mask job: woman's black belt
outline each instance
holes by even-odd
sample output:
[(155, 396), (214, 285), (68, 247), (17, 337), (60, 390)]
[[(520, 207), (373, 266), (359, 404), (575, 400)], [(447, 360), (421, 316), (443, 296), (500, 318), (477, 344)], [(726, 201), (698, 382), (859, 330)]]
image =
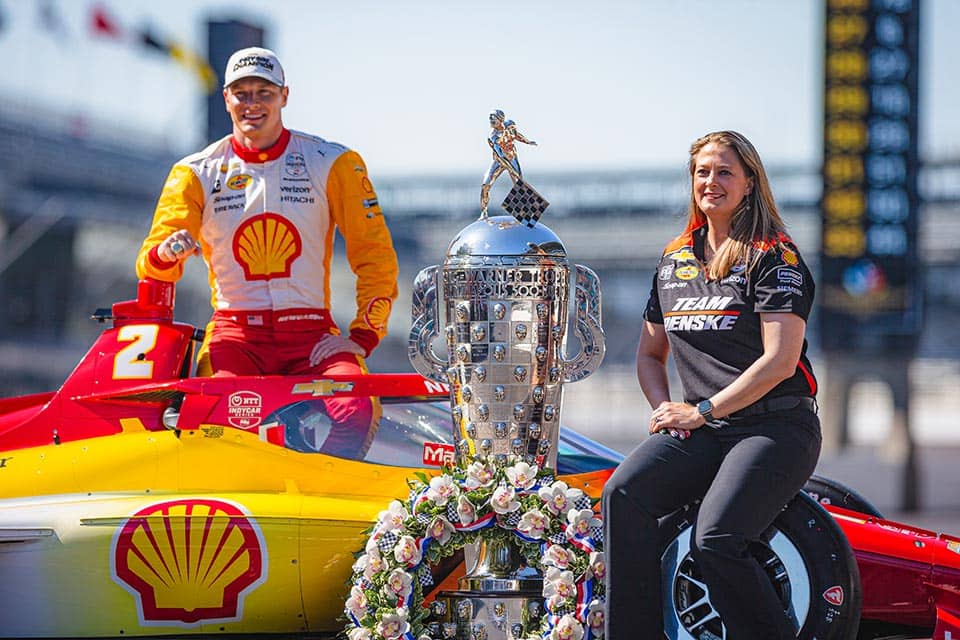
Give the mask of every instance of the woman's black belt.
[(759, 415), (798, 408), (803, 408), (817, 413), (818, 406), (815, 398), (808, 396), (777, 396), (779, 397), (765, 398), (740, 410), (731, 413), (729, 417), (745, 417)]

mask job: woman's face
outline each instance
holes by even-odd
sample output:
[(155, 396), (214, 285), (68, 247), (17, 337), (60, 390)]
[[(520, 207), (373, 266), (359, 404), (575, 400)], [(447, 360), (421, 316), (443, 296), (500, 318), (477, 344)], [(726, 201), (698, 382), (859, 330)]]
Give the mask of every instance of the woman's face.
[(753, 178), (749, 176), (737, 153), (729, 146), (717, 143), (708, 143), (694, 157), (693, 182), (693, 191), (698, 208), (709, 218), (730, 218), (753, 187)]

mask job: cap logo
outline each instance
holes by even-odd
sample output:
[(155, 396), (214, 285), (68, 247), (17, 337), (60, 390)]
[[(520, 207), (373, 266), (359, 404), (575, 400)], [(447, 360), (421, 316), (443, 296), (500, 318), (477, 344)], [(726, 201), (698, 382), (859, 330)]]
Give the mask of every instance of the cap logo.
[(260, 56), (248, 56), (243, 58), (242, 58), (234, 64), (233, 71), (235, 72), (244, 67), (253, 66), (260, 66), (272, 71), (274, 70), (274, 65), (268, 58)]

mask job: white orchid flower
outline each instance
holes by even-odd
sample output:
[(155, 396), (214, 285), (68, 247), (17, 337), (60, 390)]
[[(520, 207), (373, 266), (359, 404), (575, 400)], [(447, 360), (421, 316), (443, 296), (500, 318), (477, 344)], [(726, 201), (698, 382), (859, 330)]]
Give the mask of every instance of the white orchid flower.
[(586, 622), (592, 633), (596, 637), (600, 637), (604, 636), (605, 606), (601, 600), (594, 599), (589, 603)]
[(369, 629), (362, 627), (354, 627), (348, 632), (348, 636), (349, 640), (372, 640), (372, 633)]
[(405, 535), (400, 537), (393, 550), (393, 554), (396, 561), (402, 565), (413, 566), (417, 565), (422, 560), (422, 555), (418, 546), (413, 537)]
[(398, 607), (395, 613), (384, 614), (376, 626), (376, 632), (386, 640), (393, 640), (402, 636), (409, 631), (410, 626), (407, 620), (409, 614), (406, 607)]
[(500, 485), (494, 491), (490, 500), (491, 507), (497, 514), (505, 514), (510, 513), (519, 509), (520, 505), (519, 501), (515, 500), (516, 490), (511, 486)]
[(559, 569), (567, 569), (574, 558), (572, 553), (562, 546), (554, 544), (549, 546), (543, 557), (542, 564), (551, 567), (555, 567)]
[(526, 462), (518, 462), (510, 467), (506, 468), (505, 473), (510, 483), (519, 490), (526, 490), (533, 486), (536, 482), (539, 469), (536, 465), (531, 465)]
[(564, 614), (554, 627), (549, 637), (552, 640), (582, 640), (584, 633), (583, 627), (573, 614)]
[(569, 488), (565, 482), (561, 481), (556, 481), (548, 487), (543, 487), (538, 490), (538, 495), (544, 502), (548, 510), (555, 515), (560, 515), (565, 513), (574, 506), (575, 501), (583, 496), (583, 491), (576, 488)]
[(552, 567), (545, 572), (544, 578), (543, 597), (550, 598), (556, 595), (563, 599), (576, 598), (576, 585), (572, 571), (559, 569)]
[(451, 476), (447, 475), (441, 475), (431, 479), (428, 490), (426, 492), (426, 497), (435, 504), (439, 506), (444, 506), (452, 498), (458, 496), (460, 491), (459, 487)]
[(549, 522), (547, 516), (537, 509), (531, 509), (523, 514), (517, 527), (519, 531), (532, 538), (539, 539), (543, 537)]
[(468, 490), (473, 490), (482, 487), (487, 487), (491, 485), (495, 478), (494, 472), (489, 466), (482, 462), (473, 462), (467, 468), (465, 485)]
[(381, 511), (378, 516), (378, 526), (384, 531), (398, 531), (402, 532), (406, 530), (404, 524), (405, 521), (410, 518), (410, 514), (402, 503), (397, 500), (393, 500), (389, 505), (387, 510)]
[(580, 509), (582, 510), (571, 509), (567, 514), (568, 525), (565, 530), (568, 537), (581, 536), (585, 536), (589, 534), (592, 527), (599, 527), (601, 522), (590, 509)]
[(592, 576), (594, 578), (600, 581), (604, 581), (606, 574), (605, 556), (603, 552), (592, 552), (589, 557), (588, 578)]
[(460, 523), (465, 526), (473, 523), (476, 519), (476, 509), (470, 500), (466, 496), (461, 494), (458, 498), (457, 507), (457, 512)]
[(443, 516), (436, 516), (427, 527), (425, 532), (426, 536), (435, 539), (442, 545), (446, 544), (450, 539), (454, 533), (454, 529), (451, 523)]
[(398, 568), (392, 571), (387, 577), (384, 587), (385, 591), (388, 595), (402, 600), (412, 593), (413, 587), (413, 580), (411, 575), (402, 569)]
[(362, 618), (365, 614), (368, 603), (365, 592), (361, 587), (354, 585), (351, 589), (349, 596), (345, 603), (345, 609), (354, 615), (358, 619)]

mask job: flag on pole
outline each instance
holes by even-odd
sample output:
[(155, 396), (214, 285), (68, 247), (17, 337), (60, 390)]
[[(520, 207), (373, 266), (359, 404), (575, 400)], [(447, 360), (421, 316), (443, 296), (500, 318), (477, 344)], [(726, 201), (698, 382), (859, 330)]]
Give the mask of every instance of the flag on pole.
[(208, 62), (204, 57), (173, 41), (169, 41), (158, 35), (149, 27), (144, 27), (137, 31), (130, 31), (123, 28), (112, 18), (103, 5), (97, 5), (93, 9), (91, 26), (95, 35), (128, 41), (168, 56), (194, 74), (202, 85), (208, 94), (216, 88), (217, 80), (216, 74)]

